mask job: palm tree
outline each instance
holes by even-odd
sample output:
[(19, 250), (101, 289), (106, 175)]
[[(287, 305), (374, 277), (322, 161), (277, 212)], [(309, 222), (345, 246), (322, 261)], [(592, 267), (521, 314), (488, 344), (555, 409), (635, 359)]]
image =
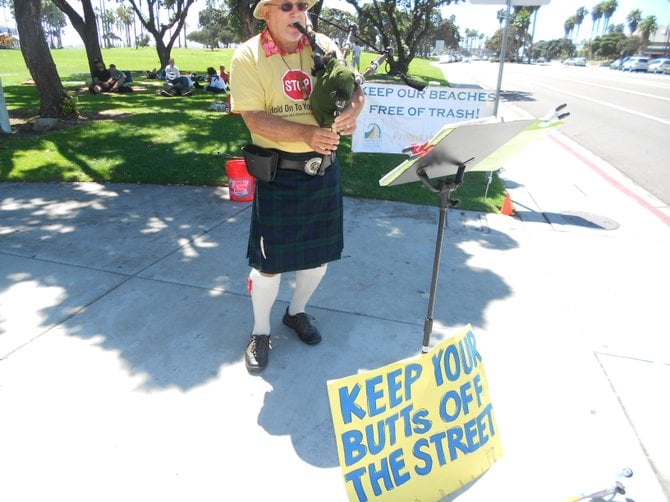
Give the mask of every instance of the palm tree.
[(657, 22), (655, 16), (652, 15), (647, 17), (639, 23), (638, 28), (640, 29), (642, 41), (642, 46), (645, 50), (648, 44), (651, 34), (656, 32), (658, 28)]
[(114, 32), (113, 27), (115, 23), (115, 16), (114, 11), (107, 9), (100, 12), (99, 13), (100, 20), (102, 25), (102, 37), (104, 41), (105, 48), (109, 48), (113, 47), (113, 40), (118, 39), (118, 37)]
[(468, 50), (470, 49), (471, 43), (472, 38), (476, 32), (475, 30), (472, 30), (466, 27), (465, 32), (465, 49)]
[(576, 17), (574, 16), (570, 16), (564, 23), (565, 39), (572, 38), (572, 36), (571, 35), (574, 29), (576, 22)]
[(43, 28), (49, 39), (49, 44), (51, 49), (58, 48), (62, 48), (62, 30), (67, 24), (64, 13), (54, 4), (50, 1), (42, 0), (41, 7)]
[(642, 18), (642, 15), (640, 9), (635, 9), (630, 12), (626, 18), (631, 35), (635, 33), (636, 29)]
[(116, 10), (116, 21), (118, 27), (125, 30), (126, 36), (126, 40), (125, 44), (128, 48), (132, 46), (131, 40), (130, 29), (133, 24), (134, 16), (133, 12), (131, 7), (127, 6), (119, 6)]
[(526, 47), (530, 37), (528, 32), (531, 22), (531, 13), (534, 8), (527, 6), (514, 6), (513, 25), (515, 29), (517, 42), (517, 53), (519, 48), (523, 49), (522, 52), (522, 57), (526, 51)]
[(499, 29), (502, 29), (504, 23), (506, 18), (506, 10), (504, 9), (499, 9), (496, 14), (498, 22), (499, 22)]
[(588, 11), (585, 7), (582, 7), (578, 8), (575, 14), (575, 28), (576, 26), (575, 39), (577, 40), (578, 38), (579, 30), (582, 23), (584, 19), (588, 13)]
[(597, 27), (599, 26), (603, 13), (603, 6), (601, 2), (593, 7), (591, 13), (592, 19), (592, 23), (591, 38), (593, 38), (594, 32), (598, 32)]
[(528, 63), (530, 64), (534, 51), (533, 45), (534, 41), (534, 37), (537, 20), (537, 16), (540, 6), (535, 6), (533, 7), (528, 7), (533, 15), (533, 22), (532, 20), (533, 26), (532, 31), (530, 37), (530, 42), (529, 47), (527, 51), (528, 59)]
[(603, 33), (606, 33), (608, 28), (609, 22), (613, 14), (616, 10), (618, 6), (618, 0), (608, 0), (604, 2), (603, 16), (604, 20)]
[(477, 36), (477, 32), (476, 30), (472, 30), (469, 28), (465, 28), (465, 46), (466, 50), (470, 50), (472, 46), (472, 38)]

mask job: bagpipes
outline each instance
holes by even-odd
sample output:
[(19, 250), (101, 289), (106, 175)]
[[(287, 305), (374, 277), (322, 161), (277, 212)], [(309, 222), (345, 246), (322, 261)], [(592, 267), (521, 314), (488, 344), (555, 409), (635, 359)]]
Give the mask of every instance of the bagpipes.
[(317, 43), (315, 34), (311, 29), (311, 24), (306, 28), (301, 24), (297, 22), (292, 25), (307, 37), (313, 49), (314, 65), (312, 72), (315, 79), (310, 97), (310, 104), (312, 112), (321, 127), (330, 128), (335, 118), (349, 103), (356, 88), (364, 84), (366, 78), (375, 73), (381, 64), (394, 53), (392, 48), (388, 47), (380, 54), (378, 58), (370, 63), (363, 73), (360, 73), (347, 63), (345, 59), (351, 49), (351, 39), (357, 29), (355, 24), (350, 25), (346, 42), (342, 45), (344, 49), (342, 58), (338, 58), (334, 50), (326, 53), (321, 46)]

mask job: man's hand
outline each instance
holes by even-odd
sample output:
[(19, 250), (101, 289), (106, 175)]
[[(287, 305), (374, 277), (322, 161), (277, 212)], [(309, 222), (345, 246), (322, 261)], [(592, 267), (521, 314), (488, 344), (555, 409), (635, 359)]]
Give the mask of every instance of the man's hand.
[(333, 131), (312, 126), (309, 125), (311, 134), (310, 135), (307, 142), (315, 152), (325, 155), (337, 150), (340, 140), (339, 134)]
[(272, 116), (266, 112), (254, 111), (240, 112), (249, 130), (274, 141), (294, 140), (295, 138), (299, 138), (307, 143), (312, 150), (323, 155), (329, 154), (337, 149), (340, 139), (338, 134), (331, 130), (319, 128), (318, 126), (301, 124), (294, 122), (288, 121), (280, 117)]
[(365, 97), (361, 87), (358, 87), (352, 96), (351, 103), (335, 118), (332, 126), (332, 130), (342, 135), (352, 135), (356, 128), (356, 121), (360, 113), (363, 111), (365, 102)]

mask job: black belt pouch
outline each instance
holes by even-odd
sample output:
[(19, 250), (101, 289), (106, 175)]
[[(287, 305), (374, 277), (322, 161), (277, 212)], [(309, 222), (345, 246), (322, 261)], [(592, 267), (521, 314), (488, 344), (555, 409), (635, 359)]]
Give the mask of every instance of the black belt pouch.
[(270, 182), (274, 180), (278, 166), (279, 159), (279, 155), (277, 151), (263, 148), (254, 144), (248, 144), (242, 148), (247, 169), (250, 174), (259, 180), (266, 182)]

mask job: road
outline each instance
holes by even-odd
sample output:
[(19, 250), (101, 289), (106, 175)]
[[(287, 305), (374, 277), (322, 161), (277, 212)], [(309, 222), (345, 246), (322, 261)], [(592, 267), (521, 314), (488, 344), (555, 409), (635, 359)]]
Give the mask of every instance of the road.
[[(574, 67), (556, 63), (546, 65), (504, 64), (500, 100), (511, 102), (536, 117), (542, 116), (557, 104), (566, 103), (571, 114), (560, 131), (609, 163), (656, 197), (666, 205), (670, 205), (670, 85), (670, 75), (662, 75), (622, 72), (603, 67)], [(469, 63), (453, 63), (440, 65), (451, 84), (477, 84), (486, 89), (496, 90), (500, 64), (481, 61)]]

